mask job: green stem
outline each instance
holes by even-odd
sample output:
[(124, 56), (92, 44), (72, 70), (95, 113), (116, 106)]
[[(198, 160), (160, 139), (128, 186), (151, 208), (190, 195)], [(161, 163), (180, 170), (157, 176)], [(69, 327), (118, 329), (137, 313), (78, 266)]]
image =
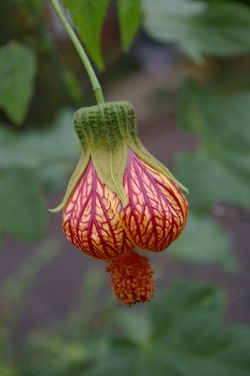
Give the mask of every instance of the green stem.
[(62, 10), (58, 2), (58, 0), (51, 0), (51, 2), (57, 14), (58, 18), (59, 18), (68, 34), (74, 45), (84, 65), (91, 82), (94, 93), (98, 104), (104, 103), (105, 102), (102, 90), (98, 80), (89, 60), (80, 42), (72, 28), (68, 22), (62, 11)]

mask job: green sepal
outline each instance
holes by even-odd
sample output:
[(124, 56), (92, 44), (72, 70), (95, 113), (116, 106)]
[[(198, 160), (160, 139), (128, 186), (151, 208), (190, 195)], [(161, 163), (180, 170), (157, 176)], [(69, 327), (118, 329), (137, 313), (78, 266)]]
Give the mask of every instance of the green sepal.
[(68, 200), (75, 187), (85, 170), (89, 162), (90, 156), (90, 152), (87, 150), (84, 151), (86, 152), (82, 152), (75, 170), (72, 175), (67, 187), (65, 195), (62, 201), (57, 207), (53, 209), (49, 209), (49, 211), (54, 213), (63, 210), (63, 209), (67, 203)]
[(106, 185), (113, 190), (121, 201), (123, 206), (127, 206), (128, 200), (123, 185), (123, 180), (128, 158), (128, 147), (143, 161), (154, 169), (173, 181), (183, 190), (188, 192), (187, 188), (177, 181), (167, 168), (152, 156), (147, 150), (138, 138), (136, 123), (135, 112), (132, 104), (126, 101), (120, 101), (118, 102), (110, 102), (80, 109), (75, 112), (74, 117), (74, 126), (82, 147), (82, 152), (77, 166), (70, 180), (63, 200), (59, 206), (49, 211), (53, 212), (57, 212), (63, 209), (75, 187), (85, 170), (89, 162), (90, 158), (92, 158), (97, 174), (102, 183)]
[(98, 176), (102, 183), (106, 185), (115, 192), (118, 197), (122, 202), (123, 206), (127, 206), (128, 200), (123, 185), (123, 179), (128, 157), (128, 151), (126, 131), (126, 125), (123, 121), (124, 113), (132, 107), (128, 102), (110, 102), (80, 109), (75, 113), (74, 120), (75, 129), (84, 150), (88, 144), (92, 159)]
[(169, 179), (170, 179), (176, 184), (184, 191), (188, 194), (188, 189), (178, 181), (164, 165), (151, 155), (141, 142), (139, 138), (136, 123), (136, 118), (134, 109), (132, 105), (128, 102), (120, 102), (120, 106), (123, 106), (123, 113), (120, 109), (120, 116), (123, 115), (121, 119), (123, 126), (124, 131), (126, 132), (126, 136), (127, 146), (144, 162), (155, 170), (159, 172)]

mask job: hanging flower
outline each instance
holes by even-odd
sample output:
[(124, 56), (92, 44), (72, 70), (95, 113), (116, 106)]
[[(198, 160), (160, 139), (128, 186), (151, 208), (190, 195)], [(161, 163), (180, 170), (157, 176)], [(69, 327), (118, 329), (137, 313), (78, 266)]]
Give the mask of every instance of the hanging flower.
[(131, 104), (127, 102), (112, 102), (78, 110), (74, 115), (75, 128), (83, 149), (78, 165), (69, 183), (63, 202), (54, 211), (63, 210), (63, 229), (70, 242), (90, 257), (109, 262), (109, 266), (105, 269), (110, 273), (110, 283), (116, 297), (124, 304), (149, 301), (154, 290), (153, 273), (148, 258), (135, 252), (134, 247), (144, 251), (160, 252), (166, 249), (180, 234), (186, 223), (188, 208), (187, 202), (179, 187), (186, 190), (161, 163), (151, 156), (138, 139), (135, 118), (134, 110)]

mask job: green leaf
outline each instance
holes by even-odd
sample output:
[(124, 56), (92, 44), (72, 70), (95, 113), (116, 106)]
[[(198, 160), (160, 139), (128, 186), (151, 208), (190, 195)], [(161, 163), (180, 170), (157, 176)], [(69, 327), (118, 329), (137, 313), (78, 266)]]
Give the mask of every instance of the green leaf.
[(119, 24), (120, 24), (122, 44), (124, 49), (128, 49), (136, 34), (137, 33), (141, 18), (141, 0), (117, 0), (118, 4), (118, 8)]
[(190, 213), (189, 212), (189, 217), (185, 228), (180, 238), (169, 247), (167, 254), (185, 260), (198, 263), (217, 263), (227, 270), (234, 270), (237, 266), (237, 261), (233, 254), (229, 236), (211, 217), (203, 217)]
[[(248, 376), (250, 371), (250, 362), (249, 358), (250, 348), (250, 332), (248, 328), (243, 329), (234, 327), (226, 328), (222, 325), (221, 320), (224, 308), (224, 295), (215, 287), (184, 281), (178, 283), (170, 288), (167, 293), (152, 301), (148, 307), (151, 330), (150, 336), (145, 337), (145, 341), (139, 342), (132, 331), (127, 331), (127, 319), (122, 323), (118, 332), (122, 333), (119, 340), (115, 339), (109, 352), (92, 366), (86, 376), (111, 376), (115, 375), (148, 376), (155, 374), (161, 376), (192, 376), (196, 375), (203, 376), (219, 375), (224, 376)], [(138, 318), (142, 312), (137, 311)]]
[[(224, 376), (248, 376), (250, 371), (250, 331), (248, 327), (226, 327), (222, 321), (225, 305), (225, 298), (223, 293), (214, 286), (187, 281), (181, 281), (168, 288), (167, 292), (153, 299), (151, 303), (131, 309), (125, 307), (100, 325), (96, 325), (96, 317), (88, 321), (89, 330), (81, 326), (76, 330), (67, 335), (68, 330), (61, 330), (49, 338), (43, 333), (38, 333), (32, 337), (28, 347), (26, 347), (26, 356), (17, 363), (17, 368), (21, 375), (55, 375), (114, 376), (150, 376), (154, 375), (161, 376), (209, 376), (213, 375)], [(36, 356), (39, 349), (39, 357)]]
[(63, 0), (63, 4), (69, 11), (71, 15), (72, 19), (74, 23), (77, 27), (79, 31), (80, 36), (82, 40), (86, 46), (88, 52), (95, 63), (99, 69), (103, 69), (103, 61), (101, 51), (101, 40), (100, 36), (103, 23), (110, 0), (102, 0), (98, 1), (94, 0)]
[(188, 84), (183, 89), (183, 96), (184, 100), (181, 118), (183, 128), (187, 129), (199, 134), (201, 141), (200, 147), (196, 152), (190, 153), (184, 153), (177, 158), (176, 165), (176, 174), (190, 190), (189, 201), (192, 208), (198, 210), (207, 210), (214, 204), (219, 202), (232, 204), (250, 208), (250, 191), (249, 187), (250, 181), (249, 167), (250, 159), (250, 130), (249, 126), (250, 110), (249, 106), (250, 96), (249, 92), (239, 94), (227, 95), (216, 95), (203, 88)]
[(206, 285), (189, 281), (180, 281), (169, 288), (167, 292), (153, 301), (149, 308), (154, 329), (154, 334), (159, 340), (162, 336), (167, 338), (167, 334), (178, 329), (178, 323), (181, 323), (185, 318), (189, 319), (200, 314), (201, 317), (208, 316), (212, 322), (218, 322), (221, 318), (223, 313), (225, 298), (222, 292), (214, 286)]
[(150, 321), (149, 317), (146, 312), (141, 312), (140, 316), (137, 312), (131, 310), (127, 311), (123, 310), (123, 311), (116, 312), (116, 314), (113, 319), (113, 321), (116, 325), (117, 323), (123, 328), (122, 332), (119, 332), (118, 339), (120, 334), (125, 332), (127, 337), (128, 336), (130, 341), (136, 344), (141, 345), (145, 344), (151, 336), (153, 327)]
[(1, 182), (0, 189), (0, 200), (1, 204), (0, 219), (0, 233), (9, 233), (20, 238), (33, 240), (41, 237), (43, 234), (47, 216), (43, 201), (38, 186), (35, 174), (32, 170), (18, 168), (14, 168), (6, 171), (0, 171), (0, 178)]
[(65, 176), (72, 171), (75, 163), (80, 152), (80, 147), (79, 142), (73, 128), (73, 111), (64, 110), (59, 114), (52, 125), (48, 126), (41, 130), (31, 131), (27, 131), (22, 134), (15, 133), (2, 124), (0, 128), (0, 169), (18, 168), (24, 168), (35, 169), (40, 179), (49, 188), (53, 190), (64, 187), (65, 183)]
[[(220, 291), (213, 287), (189, 282), (178, 282), (171, 288), (166, 295), (160, 298), (156, 303), (152, 305), (152, 321), (156, 323), (156, 333), (158, 337), (158, 357), (165, 360), (164, 365), (170, 369), (169, 375), (177, 375), (190, 376), (196, 374), (202, 376), (208, 376), (212, 374), (226, 376), (246, 376), (250, 369), (250, 363), (247, 355), (250, 349), (250, 341), (247, 342), (241, 332), (235, 328), (222, 328), (221, 319), (224, 308), (224, 298)], [(236, 355), (234, 359), (229, 355), (233, 348)], [(246, 337), (250, 340), (250, 331), (246, 328)], [(235, 331), (239, 336), (236, 341)], [(240, 344), (242, 339), (243, 345)]]
[(33, 92), (34, 79), (36, 70), (36, 62), (34, 54), (31, 50), (17, 43), (13, 42), (0, 49), (0, 106), (6, 113), (11, 120), (16, 124), (21, 124), (25, 118)]
[(205, 54), (221, 56), (235, 55), (250, 51), (250, 11), (248, 7), (242, 4), (235, 2), (212, 1), (214, 2), (183, 0), (157, 0), (153, 2), (149, 0), (143, 0), (144, 16), (144, 27), (148, 34), (155, 39), (162, 42), (175, 42), (181, 50), (197, 62), (199, 63), (203, 62)]
[(42, 185), (49, 191), (56, 191), (66, 189), (66, 177), (72, 172), (80, 150), (79, 142), (73, 128), (72, 111), (63, 111), (58, 116), (53, 125), (37, 131), (28, 131), (23, 133), (15, 132), (2, 124), (0, 128), (0, 174), (1, 179), (0, 192), (1, 207), (0, 216), (0, 239), (3, 232), (7, 232), (21, 238), (31, 239), (40, 237), (43, 232), (46, 219), (47, 210), (42, 199), (42, 193), (38, 187)]
[[(200, 153), (190, 154), (186, 153), (178, 156), (176, 160), (175, 169), (176, 175), (188, 186), (190, 191), (189, 198), (190, 207), (198, 211), (208, 211), (215, 203), (227, 203), (244, 207), (250, 208), (250, 199), (249, 180), (240, 176), (233, 166), (227, 166), (222, 159), (210, 153)], [(243, 159), (243, 164), (247, 163), (247, 161)]]

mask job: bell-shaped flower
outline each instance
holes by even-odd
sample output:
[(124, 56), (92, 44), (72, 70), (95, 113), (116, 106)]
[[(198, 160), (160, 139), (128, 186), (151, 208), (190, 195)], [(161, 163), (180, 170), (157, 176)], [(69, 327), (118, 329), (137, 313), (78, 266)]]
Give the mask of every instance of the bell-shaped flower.
[(80, 109), (75, 113), (74, 120), (75, 129), (80, 141), (83, 150), (77, 167), (70, 181), (63, 202), (54, 211), (63, 210), (63, 229), (69, 241), (90, 257), (110, 262), (106, 269), (110, 274), (110, 280), (115, 296), (124, 304), (149, 301), (154, 290), (153, 271), (146, 257), (134, 252), (134, 247), (144, 251), (160, 252), (164, 250), (179, 236), (185, 225), (188, 212), (188, 206), (185, 197), (179, 188), (186, 190), (173, 176), (168, 170), (147, 151), (138, 138), (134, 110), (131, 104), (127, 102), (110, 102), (104, 104)]

